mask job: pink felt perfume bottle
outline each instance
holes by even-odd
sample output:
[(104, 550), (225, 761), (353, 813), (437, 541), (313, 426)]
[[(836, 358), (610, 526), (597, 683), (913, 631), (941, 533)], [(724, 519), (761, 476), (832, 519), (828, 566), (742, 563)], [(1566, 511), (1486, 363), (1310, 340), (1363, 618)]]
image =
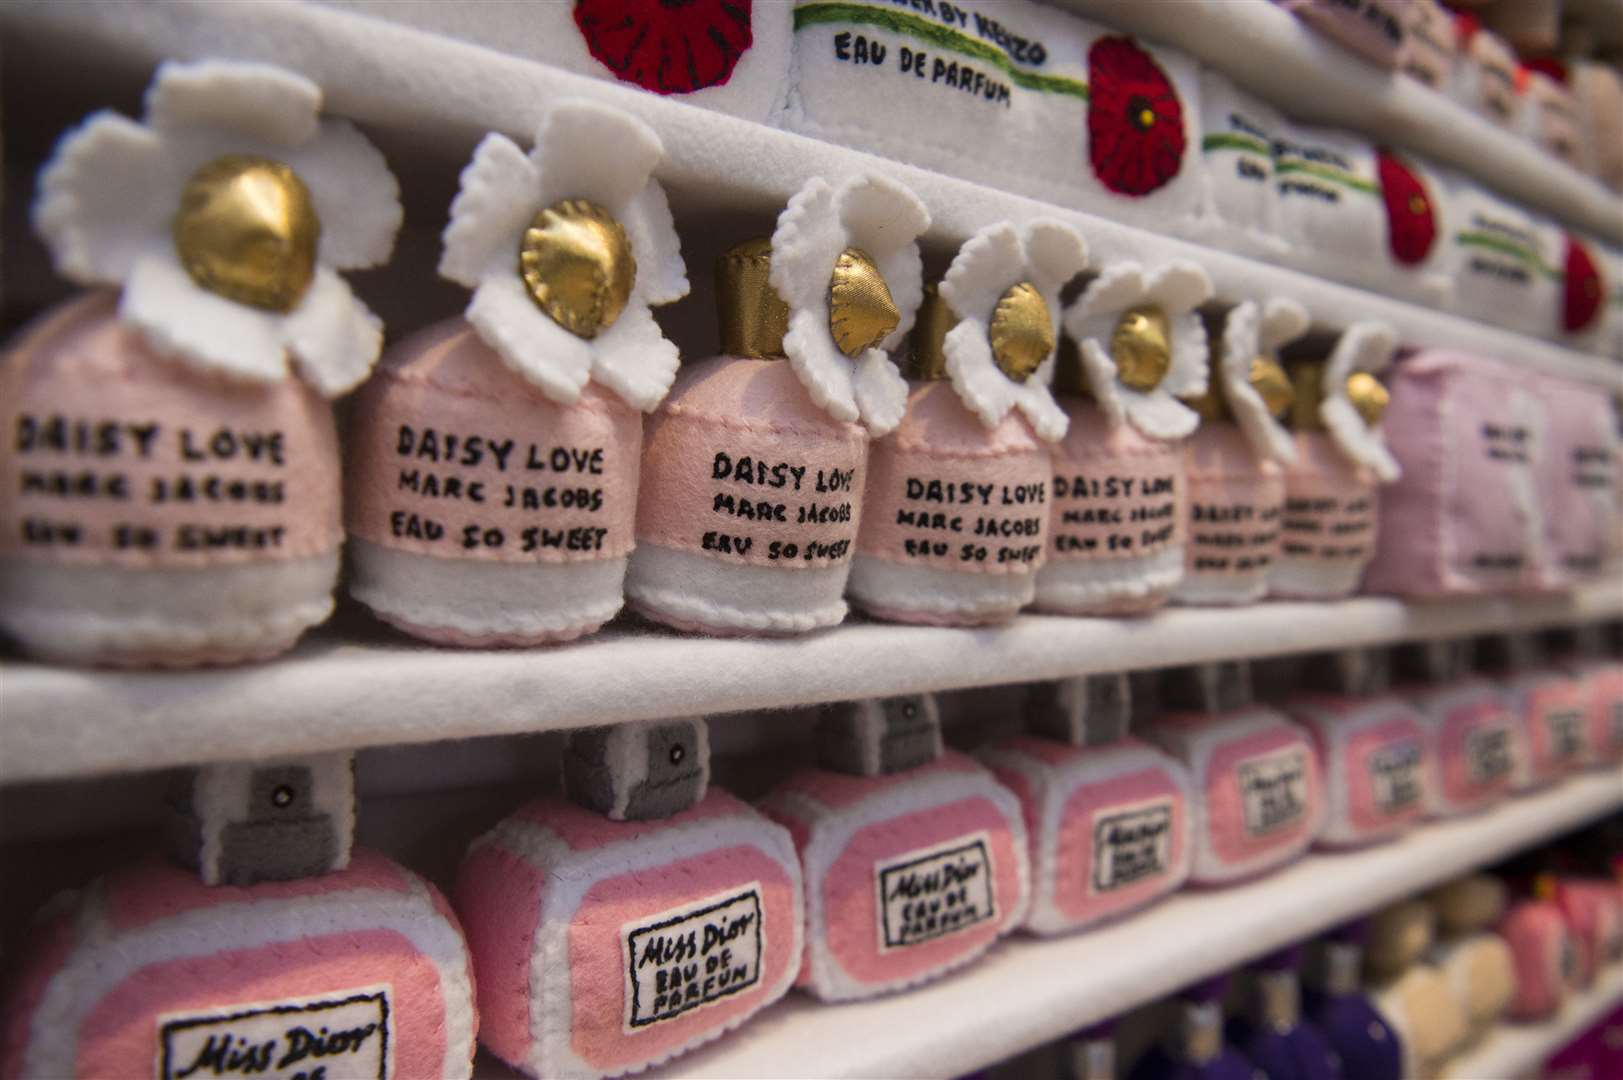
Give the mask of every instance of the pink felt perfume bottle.
[(435, 888), (382, 856), (353, 847), (353, 781), (349, 754), (203, 767), (181, 777), (172, 790), (166, 839), (174, 866), (154, 859), (108, 875), (46, 911), (7, 1005), (0, 1075), (8, 1078), (155, 1075), (163, 1080), (200, 1076), (465, 1078), (471, 1075), (477, 1020), (468, 952), (454, 916)]
[(1377, 650), (1350, 650), (1318, 657), (1308, 665), (1310, 688), (1286, 700), (1283, 710), (1312, 734), (1324, 771), (1326, 818), (1318, 843), (1330, 847), (1356, 846), (1390, 838), (1419, 822), (1427, 812), (1432, 776), (1424, 723), (1412, 704), (1388, 690), (1387, 653)]
[(1589, 733), (1582, 684), (1571, 672), (1546, 662), (1540, 641), (1530, 632), (1484, 638), (1476, 649), (1481, 669), (1499, 685), (1505, 697), (1505, 707), (1520, 730), (1525, 752), (1512, 782), (1518, 791), (1548, 784), (1581, 767), (1588, 758), (1587, 737)]
[(737, 798), (709, 785), (708, 733), (702, 719), (584, 729), (569, 735), (563, 762), (564, 795), (547, 796), (518, 810), (471, 846), (459, 872), (453, 901), (465, 926), (478, 982), (482, 1041), (496, 1056), (533, 1077), (620, 1075), (659, 1063), (732, 1030), (788, 991), (802, 962), (801, 872), (789, 834)]
[(943, 749), (936, 704), (929, 694), (835, 705), (826, 709), (818, 727), (820, 767), (795, 773), (768, 796), (761, 809), (791, 832), (804, 869), (806, 949), (798, 984), (824, 1001), (866, 998), (924, 982), (973, 960), (1024, 919), (1030, 894), (1025, 835), (1018, 802), (975, 760)]
[(1063, 324), (1076, 351), (1062, 350), (1055, 373), (1061, 405), (1071, 420), (1065, 438), (1053, 446), (1053, 503), (1048, 562), (1038, 573), (1035, 605), (1039, 610), (1072, 615), (1138, 614), (1161, 606), (1184, 575), (1186, 480), (1181, 441), (1194, 430), (1200, 418), (1177, 398), (1203, 393), (1207, 384), (1205, 328), (1195, 308), (1210, 296), (1211, 284), (1204, 271), (1192, 263), (1176, 262), (1149, 272), (1131, 262), (1108, 265), (1066, 310)]
[(148, 91), (143, 122), (100, 112), (63, 138), (41, 175), (33, 222), (63, 277), (100, 289), (67, 302), (25, 327), (0, 360), (0, 421), (9, 433), (0, 463), (0, 628), (30, 652), (64, 662), (175, 666), (236, 662), (280, 653), (331, 612), (342, 538), (337, 437), (328, 399), (363, 381), (382, 347), (382, 325), (353, 295), (339, 272), (385, 262), (401, 217), (397, 185), (377, 150), (348, 122), (320, 116), (321, 91), (304, 77), (265, 65), (212, 61), (161, 65)]
[(1324, 781), (1317, 753), (1309, 734), (1274, 709), (1252, 703), (1249, 667), (1241, 660), (1169, 671), (1162, 690), (1172, 709), (1147, 728), (1147, 735), (1188, 768), (1194, 793), (1190, 828), (1194, 838), (1191, 880), (1204, 884), (1219, 884), (1259, 874), (1293, 860), (1307, 850), (1318, 834), (1325, 817)]
[(865, 175), (834, 189), (820, 179), (808, 182), (781, 215), (771, 240), (743, 244), (721, 257), (716, 268), (723, 354), (683, 367), (669, 396), (645, 427), (636, 542), (626, 581), (627, 600), (645, 616), (674, 627), (716, 634), (796, 634), (840, 622), (847, 610), (843, 596), (859, 531), (870, 434), (883, 435), (900, 423), (907, 407), (907, 385), (885, 351), (902, 342), (922, 297), (922, 268), (915, 239), (929, 223), (928, 213), (916, 197), (892, 181)]
[(1579, 680), (1585, 714), (1584, 764), (1611, 764), (1623, 759), (1623, 661), (1605, 653), (1605, 632), (1599, 624), (1582, 624), (1557, 642), (1556, 663)]
[(1185, 767), (1157, 748), (1127, 735), (1132, 699), (1125, 674), (1101, 674), (1032, 686), (1025, 710), (1028, 733), (986, 749), (980, 755), (1001, 782), (1019, 797), (1030, 842), (1033, 888), (1026, 929), (1046, 936), (1080, 929), (1135, 911), (1178, 889), (1188, 877), (1193, 851), (1190, 834), (1191, 783)]
[(1424, 721), (1433, 768), (1429, 812), (1435, 818), (1483, 809), (1508, 795), (1522, 769), (1526, 751), (1524, 730), (1507, 708), (1503, 692), (1492, 683), (1471, 673), (1472, 647), (1468, 640), (1439, 639), (1400, 647), (1394, 655), (1397, 692), (1413, 703)]
[(969, 626), (1006, 620), (1032, 601), (1037, 575), (1047, 555), (1052, 474), (1047, 445), (1064, 435), (1069, 420), (1050, 395), (1062, 286), (1086, 265), (1085, 247), (1073, 229), (1057, 222), (1037, 221), (1022, 232), (1005, 223), (983, 229), (962, 246), (937, 291), (930, 291), (913, 334), (907, 411), (898, 428), (871, 446), (860, 531), (848, 589), (852, 602), (873, 616), (897, 621)]
[(474, 290), (466, 314), (425, 329), (393, 347), (354, 409), (348, 440), (347, 511), (354, 595), (387, 621), (420, 638), (458, 646), (531, 645), (570, 639), (595, 630), (619, 611), (628, 557), (633, 545), (643, 413), (659, 404), (677, 371), (677, 352), (653, 320), (649, 307), (685, 296), (687, 281), (664, 192), (650, 176), (663, 151), (657, 136), (641, 122), (607, 106), (578, 101), (556, 105), (543, 118), (528, 156), (503, 135), (487, 135), (464, 171), (445, 234), (440, 273)]
[(1577, 989), (1580, 971), (1577, 948), (1559, 905), (1549, 898), (1527, 898), (1512, 903), (1499, 923), (1497, 931), (1510, 947), (1515, 966), (1515, 992), (1507, 1011), (1516, 1020), (1534, 1020), (1555, 1014)]

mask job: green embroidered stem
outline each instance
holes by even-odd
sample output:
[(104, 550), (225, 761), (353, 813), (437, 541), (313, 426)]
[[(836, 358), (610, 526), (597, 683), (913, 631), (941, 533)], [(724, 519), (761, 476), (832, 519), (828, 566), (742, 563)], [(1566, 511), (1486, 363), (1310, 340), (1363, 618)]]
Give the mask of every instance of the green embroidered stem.
[(1208, 152), (1216, 150), (1239, 150), (1267, 157), (1272, 157), (1272, 149), (1266, 141), (1257, 137), (1238, 133), (1212, 133), (1204, 136), (1202, 143), (1203, 151)]
[(1089, 95), (1088, 85), (1080, 80), (1065, 77), (1036, 74), (1017, 68), (1005, 53), (993, 46), (953, 29), (916, 15), (867, 6), (859, 3), (821, 2), (798, 5), (794, 12), (794, 29), (823, 24), (850, 24), (871, 26), (920, 40), (940, 48), (972, 57), (999, 68), (1017, 85), (1035, 91), (1073, 96), (1086, 101)]
[(1564, 280), (1565, 272), (1546, 265), (1537, 253), (1514, 241), (1488, 233), (1463, 231), (1456, 234), (1456, 243), (1462, 246), (1477, 247), (1513, 257), (1544, 276), (1553, 280)]
[(1276, 162), (1275, 170), (1278, 176), (1294, 172), (1304, 173), (1367, 194), (1380, 195), (1380, 189), (1376, 183), (1347, 173), (1339, 169), (1317, 163), (1288, 159)]

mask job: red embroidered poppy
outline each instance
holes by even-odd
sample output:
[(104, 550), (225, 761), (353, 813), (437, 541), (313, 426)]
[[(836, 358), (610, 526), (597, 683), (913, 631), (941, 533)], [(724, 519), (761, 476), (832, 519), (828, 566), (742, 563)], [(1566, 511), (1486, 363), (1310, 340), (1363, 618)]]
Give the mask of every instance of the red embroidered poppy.
[(739, 59), (752, 46), (752, 0), (576, 0), (574, 18), (593, 56), (621, 79), (660, 94), (682, 94), (728, 82)]
[(1565, 331), (1571, 333), (1583, 330), (1593, 322), (1600, 308), (1604, 290), (1600, 273), (1584, 244), (1569, 233), (1566, 238), (1565, 279), (1563, 306), (1563, 324)]
[(1149, 194), (1172, 179), (1180, 171), (1186, 144), (1182, 105), (1170, 81), (1155, 60), (1129, 37), (1109, 36), (1097, 40), (1089, 50), (1089, 100), (1087, 113), (1090, 165), (1104, 187), (1119, 194), (1137, 197)]
[(1412, 265), (1422, 262), (1431, 250), (1437, 231), (1435, 212), (1424, 182), (1394, 155), (1383, 148), (1377, 150), (1378, 177), (1387, 215), (1389, 248), (1394, 259), (1401, 264)]

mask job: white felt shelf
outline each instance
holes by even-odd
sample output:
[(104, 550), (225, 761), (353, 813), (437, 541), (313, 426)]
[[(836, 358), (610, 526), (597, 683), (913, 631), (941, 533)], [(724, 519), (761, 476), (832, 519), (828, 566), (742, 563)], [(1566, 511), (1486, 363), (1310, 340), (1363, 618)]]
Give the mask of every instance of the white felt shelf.
[[(1623, 968), (1615, 965), (1602, 974), (1586, 993), (1568, 1002), (1555, 1017), (1536, 1023), (1506, 1023), (1470, 1052), (1454, 1060), (1444, 1074), (1451, 1080), (1482, 1080), (1486, 1078), (1538, 1077), (1544, 1060), (1623, 1005)], [(1616, 1036), (1623, 1039), (1623, 1028)]]
[(207, 761), (528, 732), (685, 714), (716, 714), (926, 690), (1007, 684), (1093, 671), (1155, 667), (1244, 655), (1258, 656), (1598, 620), (1623, 615), (1623, 590), (1608, 582), (1562, 597), (1485, 598), (1419, 605), (1383, 598), (1359, 598), (1331, 604), (1267, 603), (1236, 609), (1170, 609), (1144, 619), (1120, 620), (1025, 616), (1002, 628), (964, 630), (855, 623), (794, 640), (709, 639), (618, 627), (593, 639), (560, 648), (529, 651), (460, 651), (424, 647), (367, 626), (318, 632), (284, 659), (239, 669), (168, 672), (91, 671), (7, 661), (0, 666), (0, 783), (114, 773)]
[(1271, 0), (1180, 0), (1176, 3), (1146, 3), (1141, 0), (1051, 0), (1082, 14), (1178, 48), (1228, 75), (1246, 89), (1276, 104), (1294, 118), (1352, 129), (1459, 168), (1513, 199), (1617, 244), (1623, 243), (1623, 201), (1596, 179), (1567, 166), (1532, 143), (1496, 125), (1422, 83), (1375, 66), (1315, 32)]
[[(1408, 343), (1460, 348), (1568, 375), (1623, 385), (1623, 368), (1612, 361), (1417, 305), (943, 175), (383, 21), (293, 0), (235, 4), (188, 0), (136, 5), (117, 0), (79, 0), (70, 4), (29, 1), (0, 5), (0, 26), (13, 46), (37, 56), (59, 56), (64, 65), (130, 69), (170, 58), (231, 57), (275, 62), (300, 71), (321, 84), (331, 110), (408, 137), (425, 151), (437, 142), (463, 159), (477, 136), (491, 129), (528, 141), (547, 102), (566, 96), (596, 97), (640, 116), (660, 132), (667, 154), (658, 174), (670, 190), (678, 217), (711, 213), (774, 215), (808, 177), (821, 175), (833, 182), (864, 171), (887, 174), (912, 188), (928, 205), (934, 219), (928, 240), (957, 244), (991, 221), (1060, 217), (1085, 234), (1094, 265), (1120, 260), (1196, 259), (1208, 270), (1223, 301), (1285, 295), (1302, 302), (1319, 327), (1332, 331), (1360, 318), (1386, 319)], [(1134, 7), (1190, 9), (1199, 23), (1208, 4), (1177, 4)]]

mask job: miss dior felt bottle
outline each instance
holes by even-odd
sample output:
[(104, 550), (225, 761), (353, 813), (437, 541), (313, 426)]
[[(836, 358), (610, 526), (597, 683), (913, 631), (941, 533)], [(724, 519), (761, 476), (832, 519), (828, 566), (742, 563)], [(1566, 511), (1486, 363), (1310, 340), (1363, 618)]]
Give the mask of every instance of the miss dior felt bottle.
[(353, 779), (347, 753), (309, 758), (202, 767), (179, 778), (171, 793), (166, 840), (174, 865), (153, 859), (107, 875), (43, 912), (8, 999), (0, 1077), (155, 1076), (163, 1080), (203, 1076), (450, 1078), (471, 1076), (477, 1022), (468, 953), (455, 919), (439, 893), (425, 881), (379, 855), (353, 848)]
[(1623, 759), (1623, 660), (1606, 654), (1604, 632), (1598, 624), (1583, 624), (1555, 643), (1553, 650), (1558, 665), (1578, 679), (1584, 703), (1586, 736), (1584, 743), (1587, 764), (1611, 764)]
[(1190, 830), (1191, 783), (1186, 768), (1159, 749), (1127, 735), (1132, 703), (1127, 678), (1121, 674), (1102, 674), (1034, 685), (1024, 707), (1029, 733), (990, 747), (980, 755), (1000, 781), (1020, 799), (1030, 843), (1033, 899), (1025, 927), (1041, 935), (1073, 931), (1137, 910), (1178, 889), (1188, 877), (1193, 853)]
[(1042, 611), (1079, 615), (1143, 613), (1161, 605), (1185, 573), (1185, 472), (1180, 441), (1194, 430), (1200, 418), (1177, 399), (1206, 389), (1206, 329), (1195, 309), (1209, 297), (1212, 285), (1203, 270), (1191, 263), (1176, 262), (1147, 273), (1135, 263), (1112, 263), (1090, 282), (1064, 315), (1064, 327), (1076, 349), (1063, 349), (1055, 372), (1060, 404), (1071, 420), (1065, 438), (1052, 447), (1053, 497), (1049, 558), (1038, 574), (1035, 604)]
[(677, 352), (653, 320), (649, 306), (678, 300), (688, 286), (665, 193), (650, 177), (663, 152), (657, 136), (641, 122), (603, 105), (576, 101), (553, 106), (542, 120), (529, 155), (500, 134), (486, 135), (466, 169), (445, 231), (440, 273), (474, 290), (466, 314), (427, 328), (395, 346), (358, 400), (349, 433), (348, 510), (354, 594), (385, 620), (420, 638), (457, 645), (529, 645), (572, 639), (596, 629), (619, 611), (637, 504), (642, 413), (659, 404), (677, 371)]
[(819, 767), (795, 773), (768, 796), (761, 810), (788, 829), (802, 862), (805, 884), (806, 950), (798, 984), (822, 1000), (839, 1001), (868, 997), (918, 984), (973, 960), (1025, 918), (1029, 895), (1026, 837), (1017, 801), (975, 760), (943, 749), (936, 703), (928, 694), (829, 706), (818, 724)]
[(1222, 1003), (1228, 986), (1228, 976), (1219, 975), (1185, 989), (1178, 995), (1177, 1014), (1171, 1029), (1140, 1058), (1128, 1075), (1131, 1080), (1255, 1080), (1256, 1070), (1243, 1054), (1225, 1041)]
[(1342, 1076), (1361, 1080), (1401, 1080), (1403, 1059), (1397, 1033), (1368, 997), (1363, 988), (1363, 942), (1368, 925), (1362, 920), (1332, 931), (1316, 949), (1303, 997), (1303, 1014), (1317, 1027), (1340, 1063)]
[(850, 600), (873, 616), (897, 621), (969, 625), (1007, 620), (1032, 599), (1037, 574), (1047, 554), (1052, 476), (1047, 445), (1064, 435), (1068, 419), (1050, 395), (1061, 287), (1086, 264), (1085, 248), (1075, 231), (1057, 222), (1037, 221), (1022, 232), (1005, 223), (983, 229), (962, 246), (937, 291), (931, 290), (911, 338), (908, 409), (898, 428), (871, 446), (860, 533), (849, 584)]
[(1485, 637), (1477, 645), (1479, 668), (1501, 687), (1509, 713), (1521, 732), (1524, 751), (1512, 784), (1519, 791), (1548, 784), (1579, 768), (1588, 757), (1586, 713), (1582, 684), (1569, 672), (1545, 661), (1542, 643), (1531, 633), (1522, 633)]
[(14, 338), (0, 363), (0, 421), (9, 433), (0, 460), (0, 627), (31, 653), (66, 662), (175, 666), (235, 662), (279, 653), (330, 613), (342, 539), (337, 438), (328, 399), (363, 381), (382, 347), (382, 327), (337, 273), (386, 261), (401, 217), (397, 185), (378, 152), (348, 122), (320, 117), (321, 91), (302, 76), (254, 63), (162, 64), (148, 90), (143, 123), (102, 111), (63, 138), (41, 174), (33, 221), (60, 274), (97, 289), (42, 315)]
[(594, 1077), (639, 1071), (722, 1035), (786, 993), (801, 966), (802, 922), (800, 867), (788, 833), (730, 794), (709, 786), (709, 753), (703, 719), (630, 724), (570, 732), (563, 760), (563, 795), (548, 795), (519, 809), (471, 846), (458, 873), (454, 902), (464, 923), (478, 981), (482, 1040), (490, 1052), (534, 1077)]
[(1253, 965), (1247, 1005), (1229, 1026), (1229, 1041), (1253, 1063), (1268, 1080), (1337, 1080), (1345, 1074), (1322, 1030), (1302, 1015), (1299, 969), (1303, 953), (1301, 946), (1291, 946), (1265, 957)]
[(1416, 706), (1427, 730), (1428, 751), (1434, 763), (1429, 814), (1435, 818), (1483, 809), (1508, 795), (1525, 757), (1525, 734), (1506, 706), (1503, 692), (1492, 683), (1471, 673), (1471, 642), (1457, 639), (1428, 641), (1400, 647), (1393, 656), (1399, 692)]
[(882, 435), (899, 425), (907, 407), (907, 385), (885, 352), (902, 342), (922, 297), (922, 269), (915, 238), (928, 226), (929, 216), (916, 196), (890, 181), (867, 175), (835, 188), (814, 178), (789, 202), (771, 239), (739, 245), (717, 262), (717, 290), (723, 354), (685, 366), (645, 431), (636, 543), (626, 582), (627, 598), (641, 614), (670, 626), (718, 634), (794, 634), (837, 623), (846, 615), (845, 588), (861, 520), (869, 434)]

